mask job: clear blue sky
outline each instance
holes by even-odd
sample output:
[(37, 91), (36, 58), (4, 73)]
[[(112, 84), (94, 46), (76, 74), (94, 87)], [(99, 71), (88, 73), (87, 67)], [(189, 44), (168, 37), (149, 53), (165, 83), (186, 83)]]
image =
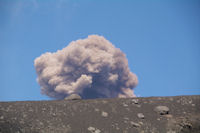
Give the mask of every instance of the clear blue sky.
[(71, 41), (86, 37), (91, 34), (96, 34), (101, 35), (112, 42), (117, 47), (121, 49), (127, 56), (131, 70), (138, 75), (139, 84), (135, 89), (136, 95), (144, 97), (153, 96), (197, 95), (200, 95), (200, 0), (168, 0), (164, 1), (154, 0), (42, 0), (0, 0), (0, 84), (0, 101), (29, 100), (49, 100), (50, 98), (40, 94), (40, 88), (36, 80), (36, 73), (34, 67), (34, 59), (45, 52), (54, 52), (68, 45)]

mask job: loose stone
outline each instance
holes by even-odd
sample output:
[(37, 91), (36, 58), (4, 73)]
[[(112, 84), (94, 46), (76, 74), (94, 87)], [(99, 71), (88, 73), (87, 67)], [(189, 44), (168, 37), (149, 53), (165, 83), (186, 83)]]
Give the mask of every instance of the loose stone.
[(125, 107), (129, 106), (127, 104), (123, 103), (123, 106)]
[(144, 119), (144, 115), (141, 113), (139, 113), (137, 114), (138, 118), (143, 119)]
[(108, 113), (103, 111), (101, 115), (104, 117), (107, 117), (108, 115)]
[(129, 120), (129, 118), (128, 117), (124, 117), (125, 120)]
[(133, 127), (140, 127), (140, 124), (136, 123), (132, 121), (130, 122)]
[(95, 111), (98, 112), (100, 110), (96, 108), (95, 107)]
[(160, 114), (161, 115), (165, 115), (169, 113), (169, 108), (166, 106), (157, 106), (154, 110)]
[(4, 119), (4, 116), (1, 116), (0, 119)]
[(100, 133), (101, 132), (98, 128), (97, 130), (96, 128), (95, 133)]
[(88, 130), (91, 131), (95, 131), (95, 128), (93, 127), (88, 127)]
[(138, 99), (133, 99), (131, 100), (134, 104), (138, 104)]

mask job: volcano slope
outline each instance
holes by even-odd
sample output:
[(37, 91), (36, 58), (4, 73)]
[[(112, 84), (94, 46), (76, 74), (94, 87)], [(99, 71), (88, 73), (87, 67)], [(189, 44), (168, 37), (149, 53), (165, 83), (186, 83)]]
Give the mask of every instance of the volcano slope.
[(200, 95), (195, 96), (186, 96), (164, 97), (133, 98), (124, 98), (102, 99), (80, 100), (64, 100), (42, 101), (29, 101), (7, 102), (0, 102), (0, 133), (200, 133)]

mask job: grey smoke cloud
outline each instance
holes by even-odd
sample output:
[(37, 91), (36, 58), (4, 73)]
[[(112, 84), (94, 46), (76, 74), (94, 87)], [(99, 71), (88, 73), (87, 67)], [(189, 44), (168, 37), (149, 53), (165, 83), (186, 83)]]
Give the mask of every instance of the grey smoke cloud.
[(80, 95), (83, 99), (97, 98), (120, 97), (133, 97), (135, 96), (132, 89), (138, 84), (137, 76), (131, 72), (128, 66), (128, 61), (124, 53), (117, 48), (110, 42), (102, 36), (95, 35), (91, 35), (87, 37), (89, 38), (73, 41), (66, 47), (54, 53), (48, 52), (35, 59), (34, 63), (36, 71), (38, 76), (37, 80), (41, 87), (41, 93), (53, 98), (59, 99), (63, 99), (68, 96), (75, 93)]

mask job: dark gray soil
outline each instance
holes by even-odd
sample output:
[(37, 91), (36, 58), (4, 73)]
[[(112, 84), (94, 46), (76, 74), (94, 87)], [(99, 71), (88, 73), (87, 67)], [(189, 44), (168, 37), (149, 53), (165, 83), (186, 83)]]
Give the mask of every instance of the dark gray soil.
[(33, 101), (11, 102), (0, 102), (0, 133), (200, 133), (200, 96), (177, 96), (175, 97), (159, 97), (139, 98), (103, 99), (81, 100), (71, 100), (49, 101)]

